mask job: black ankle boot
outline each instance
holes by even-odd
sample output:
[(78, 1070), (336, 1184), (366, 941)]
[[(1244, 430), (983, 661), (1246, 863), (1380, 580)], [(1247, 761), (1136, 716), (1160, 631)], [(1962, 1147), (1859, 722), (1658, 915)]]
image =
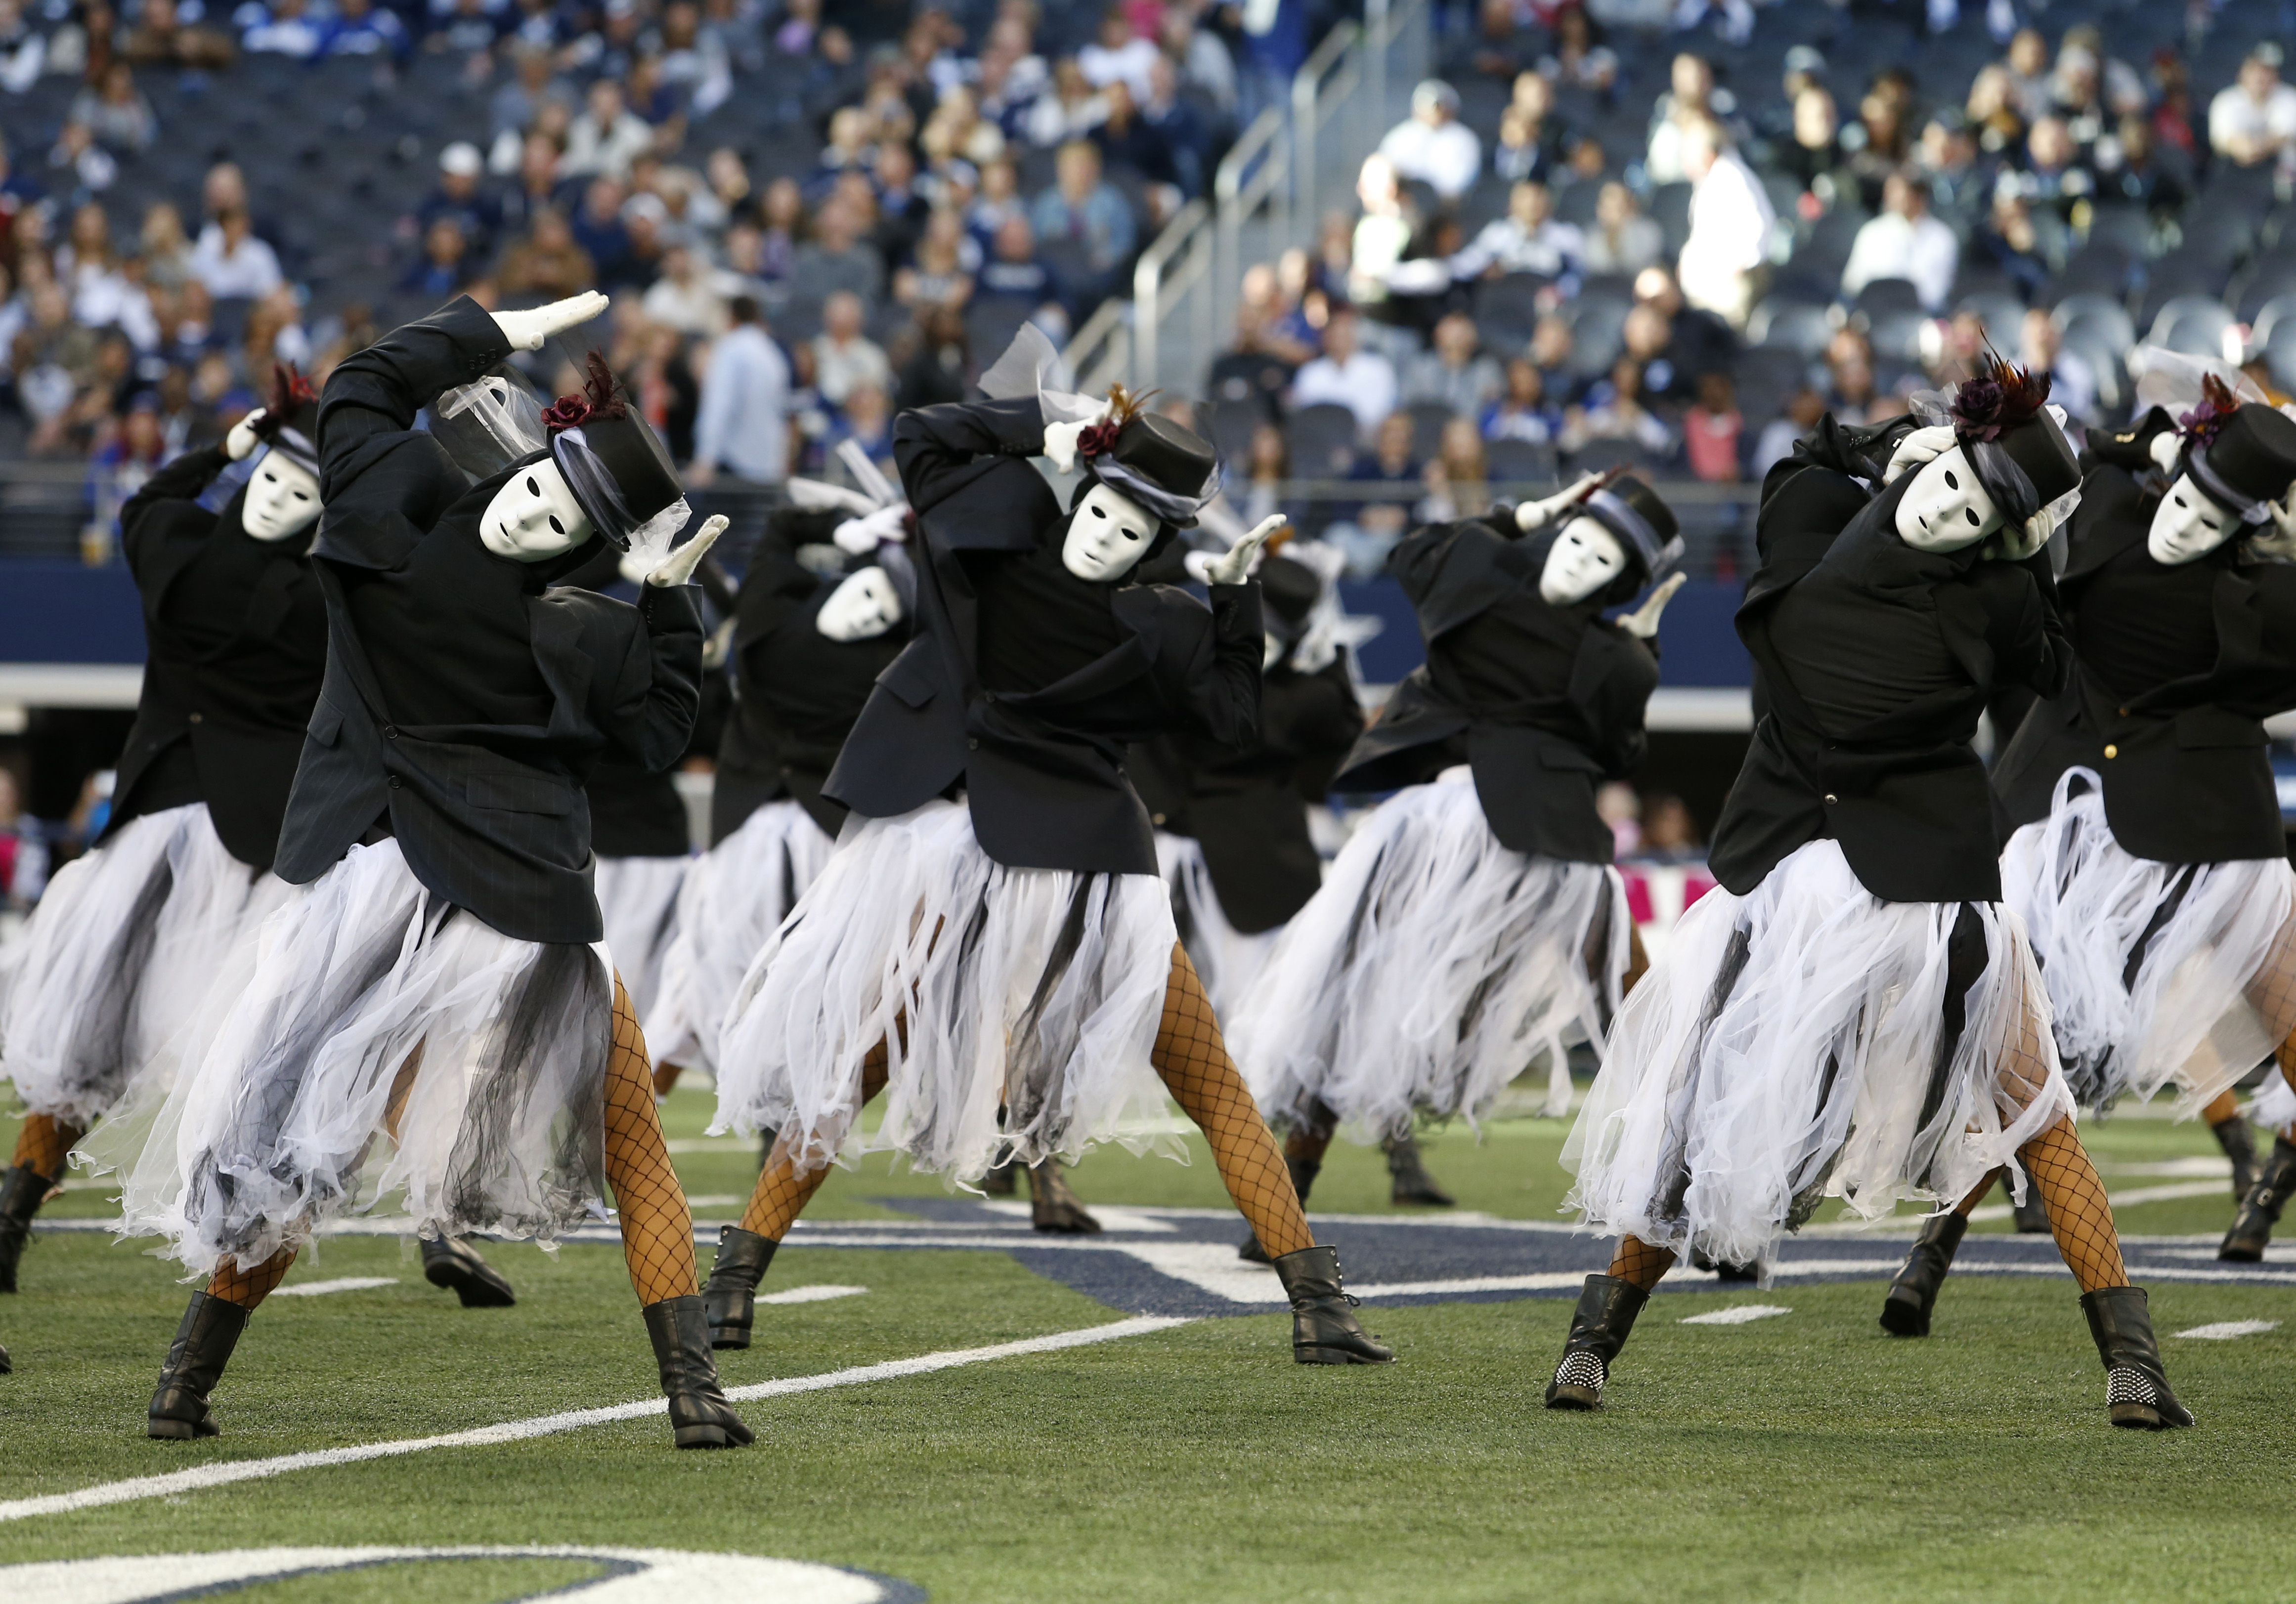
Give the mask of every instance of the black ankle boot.
[(1016, 1162), (1006, 1161), (991, 1166), (982, 1176), (981, 1185), (984, 1195), (998, 1198), (1012, 1198), (1017, 1195), (1020, 1166)]
[(1712, 1273), (1723, 1283), (1752, 1285), (1759, 1282), (1760, 1275), (1759, 1263), (1736, 1263), (1715, 1260), (1702, 1249), (1693, 1248), (1689, 1256), (1693, 1269)]
[(1879, 1322), (1885, 1330), (1895, 1336), (1923, 1337), (1929, 1335), (1933, 1305), (1969, 1224), (1965, 1215), (1949, 1212), (1926, 1220), (1886, 1297)]
[(12, 1166), (0, 1171), (0, 1293), (16, 1292), (18, 1264), (29, 1236), (31, 1220), (55, 1183), (24, 1166)]
[(2272, 1231), (2292, 1194), (2296, 1194), (2296, 1145), (2284, 1136), (2276, 1137), (2272, 1154), (2243, 1200), (2218, 1249), (2218, 1260), (2244, 1263), (2260, 1262), (2270, 1241)]
[(420, 1244), (425, 1279), (434, 1286), (456, 1292), (463, 1307), (513, 1307), (516, 1298), (512, 1285), (463, 1238), (423, 1239)]
[(689, 1294), (645, 1306), (642, 1311), (657, 1360), (676, 1447), (683, 1449), (747, 1445), (754, 1437), (724, 1395), (711, 1354), (711, 1333), (701, 1297)]
[(1391, 1202), (1399, 1205), (1425, 1205), (1438, 1207), (1455, 1207), (1456, 1199), (1425, 1170), (1420, 1148), (1414, 1135), (1407, 1134), (1400, 1137), (1389, 1137), (1382, 1143), (1391, 1180)]
[(1365, 1332), (1353, 1312), (1357, 1300), (1344, 1293), (1336, 1248), (1320, 1245), (1276, 1256), (1270, 1261), (1291, 1303), (1294, 1317), (1294, 1359), (1300, 1363), (1342, 1364), (1377, 1364), (1393, 1362), (1392, 1351)]
[(724, 1349), (747, 1349), (754, 1317), (755, 1292), (777, 1248), (778, 1242), (734, 1225), (722, 1226), (715, 1263), (701, 1292), (710, 1346)]
[(1604, 1274), (1591, 1274), (1587, 1278), (1566, 1343), (1565, 1353), (1544, 1396), (1548, 1409), (1592, 1410), (1601, 1407), (1601, 1394), (1608, 1377), (1608, 1367), (1623, 1346), (1650, 1294), (1625, 1279)]
[(2245, 1116), (2237, 1114), (2210, 1127), (2226, 1158), (2231, 1161), (2234, 1199), (2236, 1205), (2244, 1202), (2258, 1176), (2258, 1164), (2251, 1126)]
[[(1303, 1209), (1311, 1188), (1321, 1169), (1322, 1159), (1294, 1158), (1287, 1155), (1283, 1161)], [(1248, 1235), (1237, 1250), (1239, 1258), (1250, 1263), (1267, 1264), (1273, 1262), (1253, 1232)]]
[(2107, 1401), (2112, 1426), (2152, 1429), (2194, 1426), (2194, 1417), (2175, 1398), (2163, 1372), (2150, 1316), (2146, 1292), (2141, 1288), (2128, 1286), (2089, 1291), (2080, 1300), (2108, 1378)]
[(218, 1435), (219, 1429), (209, 1407), (209, 1395), (218, 1380), (249, 1319), (250, 1310), (202, 1291), (193, 1294), (168, 1350), (160, 1378), (148, 1409), (147, 1436), (156, 1439), (185, 1440)]
[(1058, 1159), (1047, 1158), (1028, 1167), (1033, 1229), (1040, 1232), (1061, 1234), (1094, 1234), (1103, 1229), (1070, 1187)]

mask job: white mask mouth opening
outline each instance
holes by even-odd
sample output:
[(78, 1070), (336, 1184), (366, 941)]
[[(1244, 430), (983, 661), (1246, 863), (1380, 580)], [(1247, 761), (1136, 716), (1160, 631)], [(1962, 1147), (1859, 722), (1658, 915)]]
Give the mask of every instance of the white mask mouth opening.
[(872, 565), (849, 574), (824, 601), (816, 615), (816, 628), (823, 636), (838, 642), (851, 642), (874, 638), (888, 633), (901, 622), (904, 612), (898, 592), (882, 568)]
[(248, 480), (242, 506), (242, 528), (250, 537), (266, 544), (283, 541), (308, 528), (322, 510), (319, 478), (299, 462), (275, 448), (265, 451)]
[(2240, 530), (2237, 515), (2200, 491), (2191, 476), (2180, 473), (2169, 486), (2154, 512), (2147, 535), (2146, 552), (2162, 566), (2179, 566), (2194, 561), (2224, 544)]
[(1095, 484), (1075, 505), (1062, 545), (1062, 564), (1078, 578), (1095, 581), (1112, 581), (1129, 572), (1145, 554), (1159, 531), (1160, 520), (1141, 505), (1105, 484)]
[(1567, 522), (1548, 551), (1539, 579), (1539, 595), (1552, 606), (1574, 605), (1604, 590), (1626, 570), (1628, 562), (1623, 545), (1609, 528), (1592, 517), (1578, 516)]
[(1895, 531), (1905, 543), (1915, 549), (1935, 553), (1951, 552), (1978, 544), (2002, 529), (2005, 520), (1979, 479), (1962, 446), (1956, 445), (1915, 471), (1895, 511)]
[(591, 537), (592, 527), (555, 462), (545, 458), (514, 473), (493, 495), (480, 519), (480, 539), (487, 549), (497, 556), (521, 562), (538, 562), (568, 552)]

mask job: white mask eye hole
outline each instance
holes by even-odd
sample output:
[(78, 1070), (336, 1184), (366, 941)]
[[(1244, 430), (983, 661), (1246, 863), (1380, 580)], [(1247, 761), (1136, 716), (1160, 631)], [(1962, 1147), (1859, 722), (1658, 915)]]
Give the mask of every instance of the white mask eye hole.
[(553, 532), (561, 535), (564, 534), (564, 528), (561, 521), (555, 515), (549, 517), (548, 522)]
[(1091, 509), (1095, 516), (1103, 520), (1107, 520), (1108, 514), (1104, 509), (1097, 505), (1094, 505)]
[(298, 490), (292, 493), (298, 502), (308, 502), (311, 499), (308, 493)]
[(537, 481), (533, 476), (529, 476), (526, 480), (526, 487), (529, 495), (539, 498), (540, 493)]
[(1956, 490), (1959, 488), (1958, 479), (1952, 470), (1946, 469), (1943, 476), (1948, 487)]
[(1123, 532), (1128, 539), (1136, 542), (1142, 538), (1139, 532), (1126, 528)]
[(2188, 503), (2184, 496), (2180, 494), (2173, 497), (2175, 504), (2180, 508), (2187, 507)]
[(1965, 515), (1969, 523), (1973, 527), (1980, 526), (1982, 521), (1974, 509), (1965, 509)]

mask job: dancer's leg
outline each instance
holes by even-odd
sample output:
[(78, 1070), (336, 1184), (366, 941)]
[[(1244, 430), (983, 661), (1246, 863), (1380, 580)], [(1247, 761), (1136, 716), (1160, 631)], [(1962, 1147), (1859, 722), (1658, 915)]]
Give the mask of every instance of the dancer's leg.
[(2236, 1092), (2227, 1087), (2203, 1109), (2202, 1116), (2232, 1167), (2232, 1183), (2234, 1205), (2243, 1202), (2257, 1179), (2258, 1167), (2253, 1133), (2240, 1108)]
[(1579, 1411), (1599, 1409), (1609, 1366), (1622, 1347), (1652, 1289), (1677, 1259), (1675, 1252), (1623, 1235), (1608, 1273), (1587, 1277), (1566, 1340), (1565, 1351), (1544, 1396), (1548, 1408)]
[(1607, 1274), (1628, 1282), (1645, 1292), (1652, 1289), (1677, 1260), (1674, 1250), (1650, 1245), (1629, 1234), (1622, 1237)]
[(241, 1266), (235, 1260), (222, 1260), (206, 1288), (206, 1294), (250, 1313), (280, 1284), (297, 1256), (299, 1248), (291, 1245), (251, 1266)]
[[(1304, 1106), (1275, 1122), (1283, 1135), (1283, 1158), (1299, 1202), (1303, 1208), (1321, 1169), (1322, 1161), (1337, 1131), (1338, 1115), (1320, 1100), (1310, 1098)], [(1249, 1232), (1238, 1249), (1239, 1257), (1252, 1264), (1270, 1264), (1270, 1256), (1255, 1232)]]
[[(2251, 1263), (2261, 1260), (2273, 1230), (2290, 1198), (2296, 1197), (2296, 1126), (2276, 1133), (2272, 1153), (2261, 1166), (2219, 1248), (2218, 1258), (2225, 1261)], [(2284, 1036), (2276, 1054), (2280, 1076), (2296, 1087), (2296, 1042)]]
[(626, 991), (617, 977), (605, 1091), (605, 1169), (615, 1199), (630, 1280), (642, 1306), (699, 1292), (690, 1208), (668, 1157), (655, 1101), (644, 1041)]
[(47, 1115), (27, 1115), (20, 1131), (12, 1165), (0, 1174), (0, 1294), (16, 1291), (18, 1263), (29, 1240), (31, 1220), (64, 1174), (68, 1152), (84, 1133), (83, 1128), (61, 1123)]
[(174, 1337), (147, 1412), (147, 1436), (163, 1440), (185, 1440), (218, 1435), (219, 1428), (209, 1408), (209, 1396), (228, 1363), (250, 1313), (282, 1281), (296, 1257), (298, 1248), (290, 1245), (264, 1261), (244, 1266), (231, 1258), (221, 1261), (204, 1291), (193, 1294)]
[(658, 1097), (667, 1097), (674, 1088), (683, 1072), (683, 1065), (672, 1062), (666, 1062), (655, 1068), (653, 1074), (653, 1091)]
[(69, 1152), (85, 1133), (85, 1127), (61, 1122), (47, 1115), (29, 1114), (22, 1120), (12, 1163), (46, 1178), (52, 1186), (64, 1176)]

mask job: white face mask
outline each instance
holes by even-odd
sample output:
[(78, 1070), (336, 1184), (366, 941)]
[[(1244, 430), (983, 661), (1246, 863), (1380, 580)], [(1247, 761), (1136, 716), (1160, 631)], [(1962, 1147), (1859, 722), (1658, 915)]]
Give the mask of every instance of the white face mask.
[(591, 526), (556, 464), (546, 459), (530, 464), (506, 482), (492, 497), (481, 519), (481, 539), (488, 552), (513, 561), (529, 562), (544, 561), (570, 550), (590, 537)]
[(2189, 563), (2222, 544), (2236, 532), (2238, 520), (2234, 513), (2200, 491), (2189, 475), (2179, 475), (2170, 483), (2152, 520), (2146, 544), (2149, 555), (2166, 567)]
[(1105, 484), (1096, 484), (1077, 504), (1062, 545), (1062, 565), (1071, 573), (1086, 580), (1107, 581), (1121, 577), (1141, 560), (1157, 534), (1160, 520), (1138, 504)]
[(1898, 504), (1895, 520), (1896, 531), (1907, 545), (1926, 552), (1950, 552), (1977, 544), (2000, 530), (2005, 521), (1978, 479), (1961, 446), (1956, 445), (1919, 469)]
[(267, 543), (285, 540), (308, 528), (322, 511), (320, 482), (309, 470), (274, 448), (260, 458), (247, 485), (242, 511), (242, 527), (251, 538)]
[(882, 567), (869, 566), (849, 575), (825, 599), (816, 615), (816, 628), (825, 638), (840, 642), (862, 641), (883, 634), (900, 622), (904, 612), (898, 593)]
[(1608, 586), (1627, 569), (1627, 554), (1612, 532), (1594, 518), (1580, 516), (1566, 524), (1547, 553), (1539, 583), (1539, 596), (1551, 605), (1570, 605), (1580, 602)]

